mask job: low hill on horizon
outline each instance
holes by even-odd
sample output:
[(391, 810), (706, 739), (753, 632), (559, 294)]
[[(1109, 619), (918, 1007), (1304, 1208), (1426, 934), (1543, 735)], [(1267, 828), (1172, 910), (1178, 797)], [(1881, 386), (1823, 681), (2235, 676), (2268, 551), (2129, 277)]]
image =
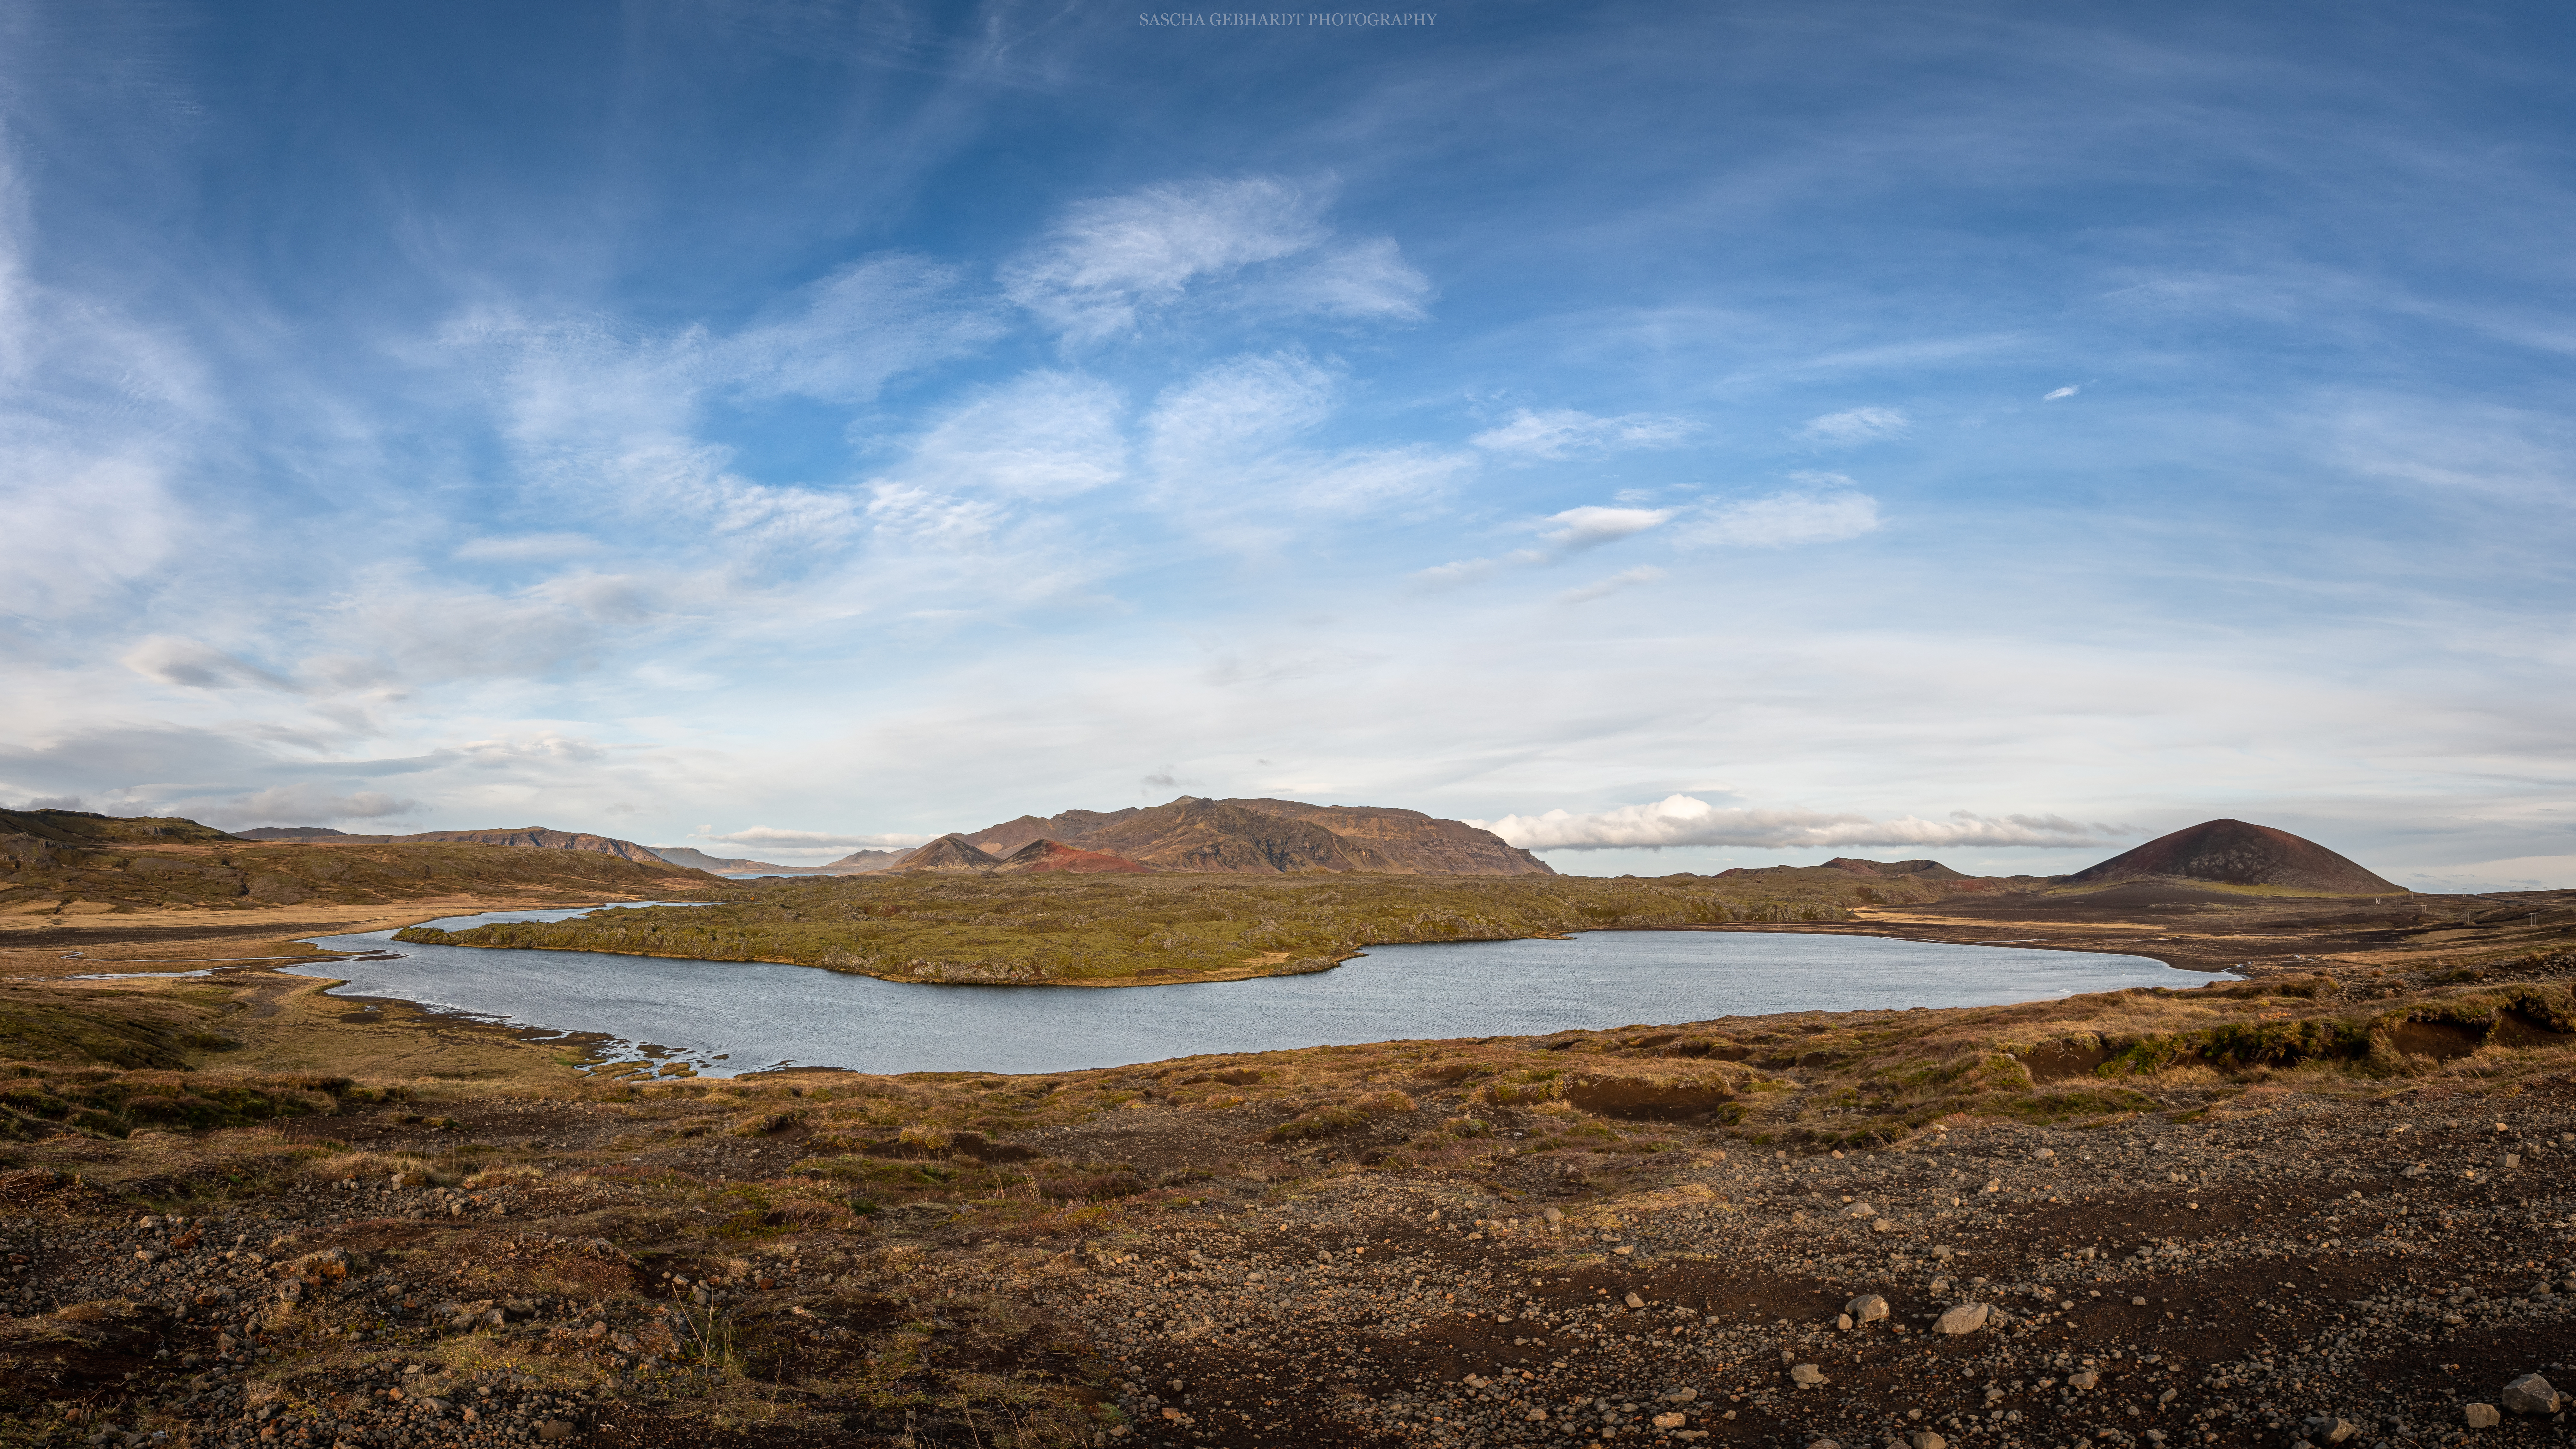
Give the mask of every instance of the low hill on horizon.
[(2088, 886), (2156, 878), (2163, 878), (2339, 895), (2410, 893), (2338, 853), (2288, 832), (2231, 819), (2216, 819), (2175, 831), (2062, 879), (2065, 886)]
[(690, 847), (678, 846), (647, 846), (649, 850), (666, 862), (719, 874), (736, 873), (753, 874), (822, 873), (819, 868), (784, 865), (752, 859), (716, 857)]
[(461, 843), (569, 850), (603, 854), (638, 862), (662, 863), (664, 859), (657, 851), (635, 842), (584, 832), (566, 832), (538, 826), (473, 830), (446, 830), (394, 835), (355, 835), (324, 827), (266, 827), (238, 832), (230, 838), (259, 842), (336, 845), (432, 843)]
[(1391, 874), (1554, 875), (1554, 870), (1529, 851), (1512, 847), (1487, 830), (1415, 811), (1390, 807), (1326, 806), (1268, 798), (1214, 800), (1183, 796), (1158, 807), (1132, 807), (1113, 812), (1068, 810), (1049, 818), (1028, 815), (956, 837), (989, 854), (1003, 857), (1037, 840), (1124, 857), (1152, 870), (1204, 873), (1378, 872)]
[(719, 884), (721, 878), (650, 857), (641, 860), (590, 849), (543, 849), (465, 841), (285, 841), (244, 839), (183, 818), (122, 818), (68, 811), (0, 811), (0, 916), (72, 916), (192, 907), (253, 908), (304, 903), (368, 904), (493, 894), (597, 901), (603, 893), (655, 896)]

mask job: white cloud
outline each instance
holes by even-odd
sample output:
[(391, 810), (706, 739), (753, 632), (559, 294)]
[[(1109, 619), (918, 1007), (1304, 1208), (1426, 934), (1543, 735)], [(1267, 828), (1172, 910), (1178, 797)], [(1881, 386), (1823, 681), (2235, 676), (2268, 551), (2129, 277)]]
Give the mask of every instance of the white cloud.
[(913, 542), (934, 542), (953, 550), (982, 544), (1005, 518), (1004, 510), (991, 502), (938, 493), (909, 484), (880, 483), (872, 485), (865, 515), (881, 530)]
[[(1203, 284), (1238, 283), (1225, 296), (1246, 311), (1375, 320), (1419, 319), (1433, 289), (1389, 238), (1337, 239), (1323, 218), (1332, 198), (1332, 186), (1255, 177), (1232, 180), (1160, 184), (1071, 206), (1043, 243), (1002, 269), (1005, 294), (1075, 343), (1097, 342), (1137, 328), (1149, 315), (1174, 307)], [(1249, 277), (1246, 269), (1281, 264)]]
[(857, 262), (794, 294), (774, 317), (704, 346), (710, 382), (754, 395), (801, 396), (830, 402), (855, 403), (872, 399), (889, 379), (946, 359), (967, 355), (1007, 331), (992, 302), (966, 293), (961, 270), (906, 256), (887, 256)]
[(1776, 548), (1846, 540), (1877, 530), (1884, 523), (1875, 499), (1850, 487), (1852, 480), (1837, 474), (1797, 475), (1816, 487), (1710, 505), (1681, 534), (1683, 542), (1700, 545)]
[(2081, 390), (2079, 385), (2066, 385), (2049, 392), (2043, 396), (2042, 401), (2056, 400), (2077, 395)]
[(1698, 426), (1684, 419), (1643, 414), (1603, 417), (1572, 409), (1536, 411), (1521, 409), (1508, 421), (1471, 437), (1470, 444), (1487, 451), (1536, 459), (1557, 460), (1579, 455), (1592, 455), (1626, 449), (1669, 447), (1679, 445)]
[(1202, 513), (1241, 516), (1276, 513), (1281, 506), (1314, 513), (1360, 513), (1438, 495), (1475, 464), (1468, 455), (1422, 446), (1325, 451), (1298, 446), (1298, 439), (1327, 423), (1338, 409), (1341, 378), (1299, 353), (1246, 355), (1215, 365), (1162, 393), (1147, 416), (1145, 450), (1164, 495)]
[(195, 640), (169, 635), (147, 636), (119, 658), (121, 662), (136, 673), (160, 683), (198, 689), (254, 687), (291, 691), (295, 686), (282, 676)]
[(1098, 340), (1135, 327), (1141, 314), (1177, 302), (1192, 282), (1316, 248), (1331, 236), (1321, 219), (1330, 191), (1270, 178), (1160, 184), (1115, 197), (1083, 201), (1068, 209), (1041, 249), (1004, 269), (1006, 294), (1076, 341)]
[(1299, 354), (1285, 353), (1239, 357), (1209, 368), (1163, 392), (1146, 421), (1149, 454), (1157, 470), (1172, 478), (1203, 470), (1229, 468), (1283, 448), (1330, 417), (1337, 406), (1339, 378)]
[(1422, 319), (1434, 291), (1428, 279), (1402, 259), (1400, 247), (1393, 239), (1380, 237), (1329, 246), (1248, 290), (1244, 305), (1255, 311), (1313, 314), (1359, 320), (1413, 321)]
[(1593, 601), (1626, 588), (1651, 583), (1666, 577), (1664, 570), (1648, 565), (1639, 565), (1558, 595), (1558, 602), (1569, 605)]
[(926, 842), (930, 837), (918, 834), (889, 833), (873, 834), (840, 834), (765, 827), (753, 827), (729, 833), (691, 832), (693, 838), (746, 847), (763, 847), (811, 851), (834, 849), (883, 849), (915, 846)]
[(1851, 446), (1901, 435), (1911, 423), (1908, 415), (1896, 409), (1865, 407), (1821, 416), (1809, 420), (1799, 431), (1799, 436), (1809, 441), (1830, 446)]
[(581, 533), (552, 532), (468, 540), (452, 550), (451, 556), (461, 561), (554, 562), (599, 552), (602, 546), (598, 540)]
[(1434, 590), (1452, 588), (1483, 581), (1500, 571), (1504, 564), (1492, 559), (1479, 558), (1449, 562), (1416, 571), (1407, 577), (1416, 588)]
[[(1455, 561), (1417, 571), (1408, 577), (1417, 589), (1444, 589), (1480, 581), (1508, 567), (1532, 567), (1560, 563), (1570, 556), (1656, 528), (1671, 520), (1679, 510), (1585, 506), (1562, 511), (1536, 523), (1548, 548), (1516, 550), (1500, 559), (1482, 558)], [(1634, 570), (1560, 596), (1563, 601), (1578, 602), (1599, 597), (1627, 584), (1662, 576), (1657, 570)]]
[(1983, 846), (2028, 846), (2058, 848), (2104, 848), (2141, 833), (2136, 827), (2080, 822), (2053, 815), (1988, 817), (1961, 810), (1938, 822), (1907, 816), (1878, 822), (1858, 814), (1715, 807), (1694, 796), (1675, 794), (1655, 802), (1584, 814), (1553, 810), (1537, 816), (1507, 816), (1495, 821), (1469, 821), (1522, 848), (1575, 850), (1681, 846), (1729, 846), (1771, 848), (1815, 848)]
[(1116, 389), (1097, 379), (1056, 371), (1035, 371), (980, 394), (942, 418), (917, 442), (908, 474), (937, 486), (986, 489), (1023, 498), (1064, 499), (1119, 481), (1125, 474), (1126, 445), (1119, 428), (1124, 404)]
[(1675, 516), (1676, 510), (1583, 506), (1553, 514), (1547, 521), (1558, 526), (1544, 539), (1562, 552), (1570, 553), (1585, 550), (1658, 527)]

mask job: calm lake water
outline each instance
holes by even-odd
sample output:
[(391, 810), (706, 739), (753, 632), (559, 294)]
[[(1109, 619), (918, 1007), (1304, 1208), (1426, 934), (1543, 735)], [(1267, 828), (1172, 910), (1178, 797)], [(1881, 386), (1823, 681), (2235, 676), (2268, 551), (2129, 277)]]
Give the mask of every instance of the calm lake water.
[[(390, 931), (319, 938), (333, 949), (399, 951), (399, 959), (287, 968), (347, 980), (333, 994), (395, 998), (515, 1026), (608, 1034), (616, 1057), (663, 1056), (717, 1076), (791, 1065), (891, 1073), (932, 1069), (1033, 1073), (1138, 1063), (1188, 1055), (1423, 1038), (1526, 1035), (1816, 1009), (1842, 1010), (1998, 1004), (2146, 985), (2197, 987), (2218, 979), (2139, 957), (1785, 933), (1615, 931), (1558, 940), (1380, 946), (1328, 973), (1225, 983), (1117, 989), (909, 985), (803, 967), (568, 952), (425, 946), (392, 942)], [(557, 920), (583, 913), (564, 909), (452, 918), (434, 923), (450, 930), (493, 920)]]

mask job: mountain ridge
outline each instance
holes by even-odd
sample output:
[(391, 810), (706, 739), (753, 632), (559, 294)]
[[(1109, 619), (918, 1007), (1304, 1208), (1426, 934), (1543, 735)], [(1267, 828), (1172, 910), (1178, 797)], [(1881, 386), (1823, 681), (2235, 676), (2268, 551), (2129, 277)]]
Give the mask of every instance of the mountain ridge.
[(1159, 806), (1131, 807), (1112, 812), (1068, 810), (1051, 817), (1025, 815), (957, 837), (977, 849), (1003, 857), (1039, 840), (1121, 856), (1158, 871), (1252, 874), (1361, 871), (1393, 874), (1554, 875), (1547, 863), (1476, 826), (1403, 808), (1323, 805), (1269, 798), (1215, 800), (1183, 796)]
[(574, 850), (609, 855), (640, 863), (666, 863), (656, 851), (636, 842), (585, 832), (567, 832), (539, 826), (474, 830), (443, 830), (394, 835), (354, 835), (324, 827), (264, 827), (235, 833), (234, 838), (254, 842), (338, 845), (376, 844), (461, 843)]

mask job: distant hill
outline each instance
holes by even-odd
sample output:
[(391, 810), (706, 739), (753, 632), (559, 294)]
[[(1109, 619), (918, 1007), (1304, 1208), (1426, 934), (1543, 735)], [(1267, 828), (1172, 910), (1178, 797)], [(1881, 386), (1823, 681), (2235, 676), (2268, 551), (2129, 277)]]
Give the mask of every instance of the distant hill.
[(2334, 895), (2405, 894), (2405, 890), (2343, 856), (2288, 832), (2228, 818), (2198, 824), (2159, 838), (2065, 878), (2064, 885), (2092, 885), (2153, 878), (2172, 878)]
[(650, 846), (649, 850), (666, 862), (719, 874), (823, 874), (816, 868), (781, 865), (752, 859), (715, 857), (689, 847), (673, 846)]
[(905, 850), (888, 850), (862, 849), (813, 869), (817, 874), (846, 875), (869, 873), (890, 869), (910, 853)]
[(953, 833), (938, 838), (904, 855), (890, 870), (901, 872), (923, 871), (989, 873), (1002, 864), (999, 859), (966, 841), (962, 836)]
[(1069, 810), (1052, 817), (1023, 816), (958, 838), (989, 854), (1007, 855), (1041, 839), (1079, 850), (1112, 853), (1154, 870), (1229, 873), (1376, 872), (1394, 874), (1518, 875), (1555, 873), (1531, 852), (1511, 847), (1487, 830), (1409, 810), (1380, 807), (1326, 806), (1274, 799), (1209, 800), (1185, 796), (1161, 806), (1105, 812)]
[(174, 906), (251, 909), (314, 901), (344, 904), (485, 897), (597, 900), (604, 894), (659, 897), (718, 884), (717, 878), (648, 856), (640, 861), (594, 849), (540, 849), (444, 840), (376, 842), (331, 833), (322, 841), (244, 839), (177, 817), (122, 818), (67, 811), (0, 811), (0, 914), (25, 917), (155, 910)]
[(267, 827), (239, 832), (234, 838), (259, 842), (325, 844), (466, 843), (570, 850), (604, 854), (639, 862), (661, 863), (664, 858), (654, 850), (634, 842), (582, 832), (567, 832), (534, 826), (519, 828), (432, 831), (398, 835), (354, 835), (323, 827)]
[(22, 835), (57, 845), (86, 846), (115, 843), (203, 843), (235, 841), (252, 837), (236, 836), (180, 817), (114, 817), (92, 812), (54, 809), (36, 809), (20, 811), (0, 810), (0, 835)]
[(1824, 868), (1842, 870), (1853, 874), (1883, 878), (1899, 878), (1952, 881), (1973, 879), (1936, 861), (1921, 859), (1893, 862), (1885, 862), (1854, 858), (1835, 858), (1824, 863)]

